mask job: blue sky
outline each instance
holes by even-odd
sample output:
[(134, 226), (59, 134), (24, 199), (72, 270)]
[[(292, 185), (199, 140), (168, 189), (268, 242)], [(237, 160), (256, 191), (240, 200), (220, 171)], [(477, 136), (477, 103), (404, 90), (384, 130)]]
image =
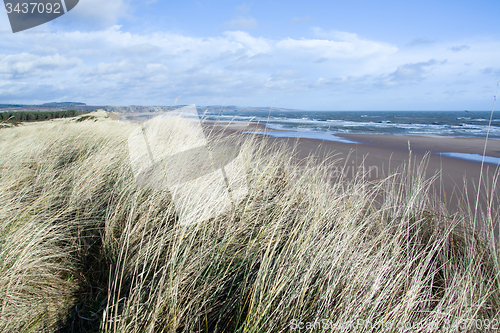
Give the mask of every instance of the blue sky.
[(5, 10), (0, 12), (0, 103), (42, 103), (52, 101), (81, 101), (90, 104), (117, 105), (166, 105), (177, 104), (266, 106), (318, 110), (490, 110), (500, 75), (500, 31), (498, 21), (500, 1), (371, 1), (363, 0), (341, 1), (238, 1), (81, 0), (72, 11), (56, 20), (24, 32), (12, 34)]

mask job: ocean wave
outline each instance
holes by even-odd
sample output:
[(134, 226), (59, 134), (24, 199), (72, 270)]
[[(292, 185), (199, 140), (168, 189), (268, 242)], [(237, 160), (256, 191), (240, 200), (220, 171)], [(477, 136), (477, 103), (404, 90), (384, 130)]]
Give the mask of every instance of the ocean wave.
[[(334, 133), (358, 133), (391, 134), (434, 135), (472, 137), (485, 137), (488, 130), (489, 118), (487, 114), (462, 116), (452, 112), (444, 112), (422, 113), (418, 112), (398, 113), (383, 112), (371, 114), (366, 113), (360, 114), (353, 112), (311, 112), (307, 115), (302, 112), (280, 113), (250, 112), (243, 113), (209, 114), (209, 118), (215, 118), (220, 120), (245, 121), (259, 122), (267, 125), (273, 129), (292, 131), (309, 131), (319, 133), (323, 132)], [(500, 138), (500, 127), (493, 124), (490, 128), (490, 138)], [(493, 123), (497, 125), (500, 119), (493, 119)]]

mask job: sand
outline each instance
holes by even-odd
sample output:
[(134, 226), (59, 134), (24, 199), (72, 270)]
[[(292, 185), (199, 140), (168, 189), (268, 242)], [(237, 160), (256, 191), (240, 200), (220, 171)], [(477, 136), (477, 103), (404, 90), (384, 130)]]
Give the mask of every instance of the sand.
[[(446, 152), (483, 155), (485, 139), (450, 137), (396, 135), (355, 134), (338, 134), (337, 136), (357, 143), (338, 142), (304, 138), (278, 138), (268, 137), (267, 142), (271, 145), (278, 143), (296, 147), (296, 161), (300, 164), (301, 160), (312, 154), (320, 160), (329, 157), (338, 161), (332, 172), (333, 177), (338, 172), (343, 172), (347, 178), (352, 178), (358, 169), (364, 167), (367, 181), (376, 181), (384, 178), (395, 171), (400, 170), (403, 164), (408, 164), (411, 150), (412, 161), (419, 163), (427, 154), (428, 158), (425, 172), (427, 180), (435, 176), (432, 188), (433, 194), (443, 202), (452, 213), (460, 209), (475, 210), (478, 183), (481, 171), (481, 163), (457, 158), (440, 155), (439, 153)], [(495, 176), (498, 169), (496, 165), (486, 163), (483, 167), (481, 196), (479, 202), (483, 208), (489, 205), (495, 208), (500, 207), (498, 201), (499, 196), (498, 181)], [(278, 132), (268, 128), (263, 124), (236, 121), (224, 122), (203, 121), (202, 125), (206, 133), (213, 131), (227, 133), (240, 133), (245, 136), (247, 132)], [(485, 155), (500, 158), (500, 139), (489, 139)], [(267, 136), (259, 134), (262, 138)], [(339, 171), (344, 164), (344, 169)]]
[[(340, 166), (346, 164), (342, 171), (347, 178), (352, 178), (358, 169), (364, 165), (367, 180), (372, 181), (383, 178), (400, 168), (404, 163), (408, 164), (411, 149), (412, 161), (420, 162), (427, 153), (426, 178), (436, 177), (431, 189), (436, 197), (441, 198), (451, 213), (461, 209), (475, 209), (476, 196), (481, 167), (481, 163), (452, 157), (443, 156), (437, 153), (444, 152), (450, 152), (483, 155), (485, 139), (427, 136), (383, 135), (361, 134), (339, 134), (339, 136), (358, 143), (348, 143), (302, 138), (269, 138), (269, 144), (280, 143), (297, 147), (297, 162), (311, 154), (321, 159), (329, 156), (338, 161), (338, 168), (332, 172), (340, 172)], [(483, 182), (480, 203), (483, 207), (492, 202), (494, 207), (498, 207), (499, 189), (492, 190), (492, 185), (500, 185), (494, 177), (497, 169), (496, 165), (490, 164), (484, 164), (482, 178)], [(271, 131), (261, 124), (238, 122), (221, 122), (217, 124), (205, 121), (203, 125), (229, 132)], [(486, 155), (500, 158), (500, 140), (490, 139), (487, 146)], [(488, 199), (485, 195), (488, 189), (491, 195)]]

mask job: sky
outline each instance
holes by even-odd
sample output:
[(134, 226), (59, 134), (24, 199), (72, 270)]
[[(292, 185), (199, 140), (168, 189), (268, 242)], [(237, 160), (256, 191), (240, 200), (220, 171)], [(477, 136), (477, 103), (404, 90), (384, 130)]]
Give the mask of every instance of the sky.
[(81, 0), (73, 10), (53, 21), (13, 35), (5, 9), (0, 11), (0, 103), (32, 104), (69, 101), (82, 102), (92, 105), (229, 105), (317, 110), (491, 110), (500, 76), (500, 0), (371, 1), (367, 0), (335, 1), (202, 1), (124, 0)]

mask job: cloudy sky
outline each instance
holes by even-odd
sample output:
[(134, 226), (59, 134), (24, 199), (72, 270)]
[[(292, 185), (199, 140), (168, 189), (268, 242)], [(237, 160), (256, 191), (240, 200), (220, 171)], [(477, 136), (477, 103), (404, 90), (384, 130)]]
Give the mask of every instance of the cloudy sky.
[(177, 104), (263, 106), (320, 110), (491, 110), (497, 83), (500, 79), (500, 0), (434, 0), (404, 1), (398, 0), (256, 1), (242, 2), (234, 1), (96, 0), (80, 0), (79, 4), (67, 14), (51, 22), (26, 31), (13, 34), (5, 10), (0, 11), (0, 103), (43, 103), (53, 101), (78, 101), (96, 105), (168, 105)]

